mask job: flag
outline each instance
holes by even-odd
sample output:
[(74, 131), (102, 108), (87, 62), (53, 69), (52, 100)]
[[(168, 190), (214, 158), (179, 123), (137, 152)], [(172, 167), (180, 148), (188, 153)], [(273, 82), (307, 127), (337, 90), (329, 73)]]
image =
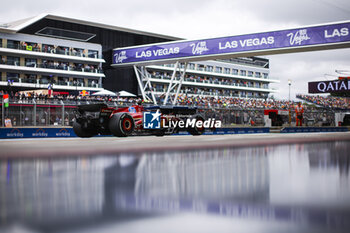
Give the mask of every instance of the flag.
[(49, 83), (48, 88), (48, 96), (51, 97), (52, 97), (52, 93), (53, 95), (52, 90), (52, 85), (53, 84)]
[(8, 94), (4, 94), (3, 96), (4, 102), (4, 107), (9, 107), (9, 95)]
[(79, 92), (79, 95), (85, 96), (90, 95), (90, 92), (85, 90), (83, 90)]

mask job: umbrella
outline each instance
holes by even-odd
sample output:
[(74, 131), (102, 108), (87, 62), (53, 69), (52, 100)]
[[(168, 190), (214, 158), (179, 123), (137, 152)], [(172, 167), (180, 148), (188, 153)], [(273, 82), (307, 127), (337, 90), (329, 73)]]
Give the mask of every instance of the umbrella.
[(120, 91), (118, 92), (120, 97), (135, 97), (137, 96), (133, 94), (126, 91)]
[(101, 91), (99, 91), (97, 92), (92, 94), (92, 95), (97, 96), (117, 96), (116, 93), (113, 92), (105, 89)]

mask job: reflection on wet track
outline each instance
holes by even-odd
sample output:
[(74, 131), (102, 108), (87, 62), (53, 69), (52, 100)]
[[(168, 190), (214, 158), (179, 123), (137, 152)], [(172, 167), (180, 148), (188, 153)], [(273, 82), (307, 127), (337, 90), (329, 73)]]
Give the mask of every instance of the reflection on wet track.
[(299, 232), (347, 232), (350, 227), (350, 195), (349, 156), (350, 142), (331, 142), (329, 143), (304, 144), (197, 151), (142, 154), (128, 154), (88, 157), (29, 159), (0, 159), (0, 232), (16, 232), (20, 230), (24, 232), (234, 232), (280, 232), (284, 231)]

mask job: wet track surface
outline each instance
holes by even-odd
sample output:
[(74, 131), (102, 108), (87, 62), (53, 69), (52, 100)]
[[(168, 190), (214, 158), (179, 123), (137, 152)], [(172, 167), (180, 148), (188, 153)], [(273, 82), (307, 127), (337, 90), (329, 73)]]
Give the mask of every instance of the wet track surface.
[(140, 152), (90, 156), (23, 158), (0, 158), (0, 232), (166, 232), (350, 232), (350, 140), (317, 143), (261, 146), (253, 147), (232, 147), (215, 149), (160, 152)]

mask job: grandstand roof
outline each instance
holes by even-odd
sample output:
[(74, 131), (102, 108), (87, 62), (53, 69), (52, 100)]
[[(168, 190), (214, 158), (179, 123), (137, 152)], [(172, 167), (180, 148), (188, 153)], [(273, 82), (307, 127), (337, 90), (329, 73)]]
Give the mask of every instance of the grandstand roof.
[(45, 13), (39, 15), (32, 17), (7, 23), (0, 25), (0, 32), (9, 33), (16, 33), (25, 28), (43, 19), (48, 19), (73, 23), (96, 27), (115, 31), (119, 31), (131, 33), (136, 34), (156, 37), (171, 40), (179, 40), (184, 38), (180, 38), (159, 34), (142, 31), (110, 25), (94, 22), (71, 18)]

